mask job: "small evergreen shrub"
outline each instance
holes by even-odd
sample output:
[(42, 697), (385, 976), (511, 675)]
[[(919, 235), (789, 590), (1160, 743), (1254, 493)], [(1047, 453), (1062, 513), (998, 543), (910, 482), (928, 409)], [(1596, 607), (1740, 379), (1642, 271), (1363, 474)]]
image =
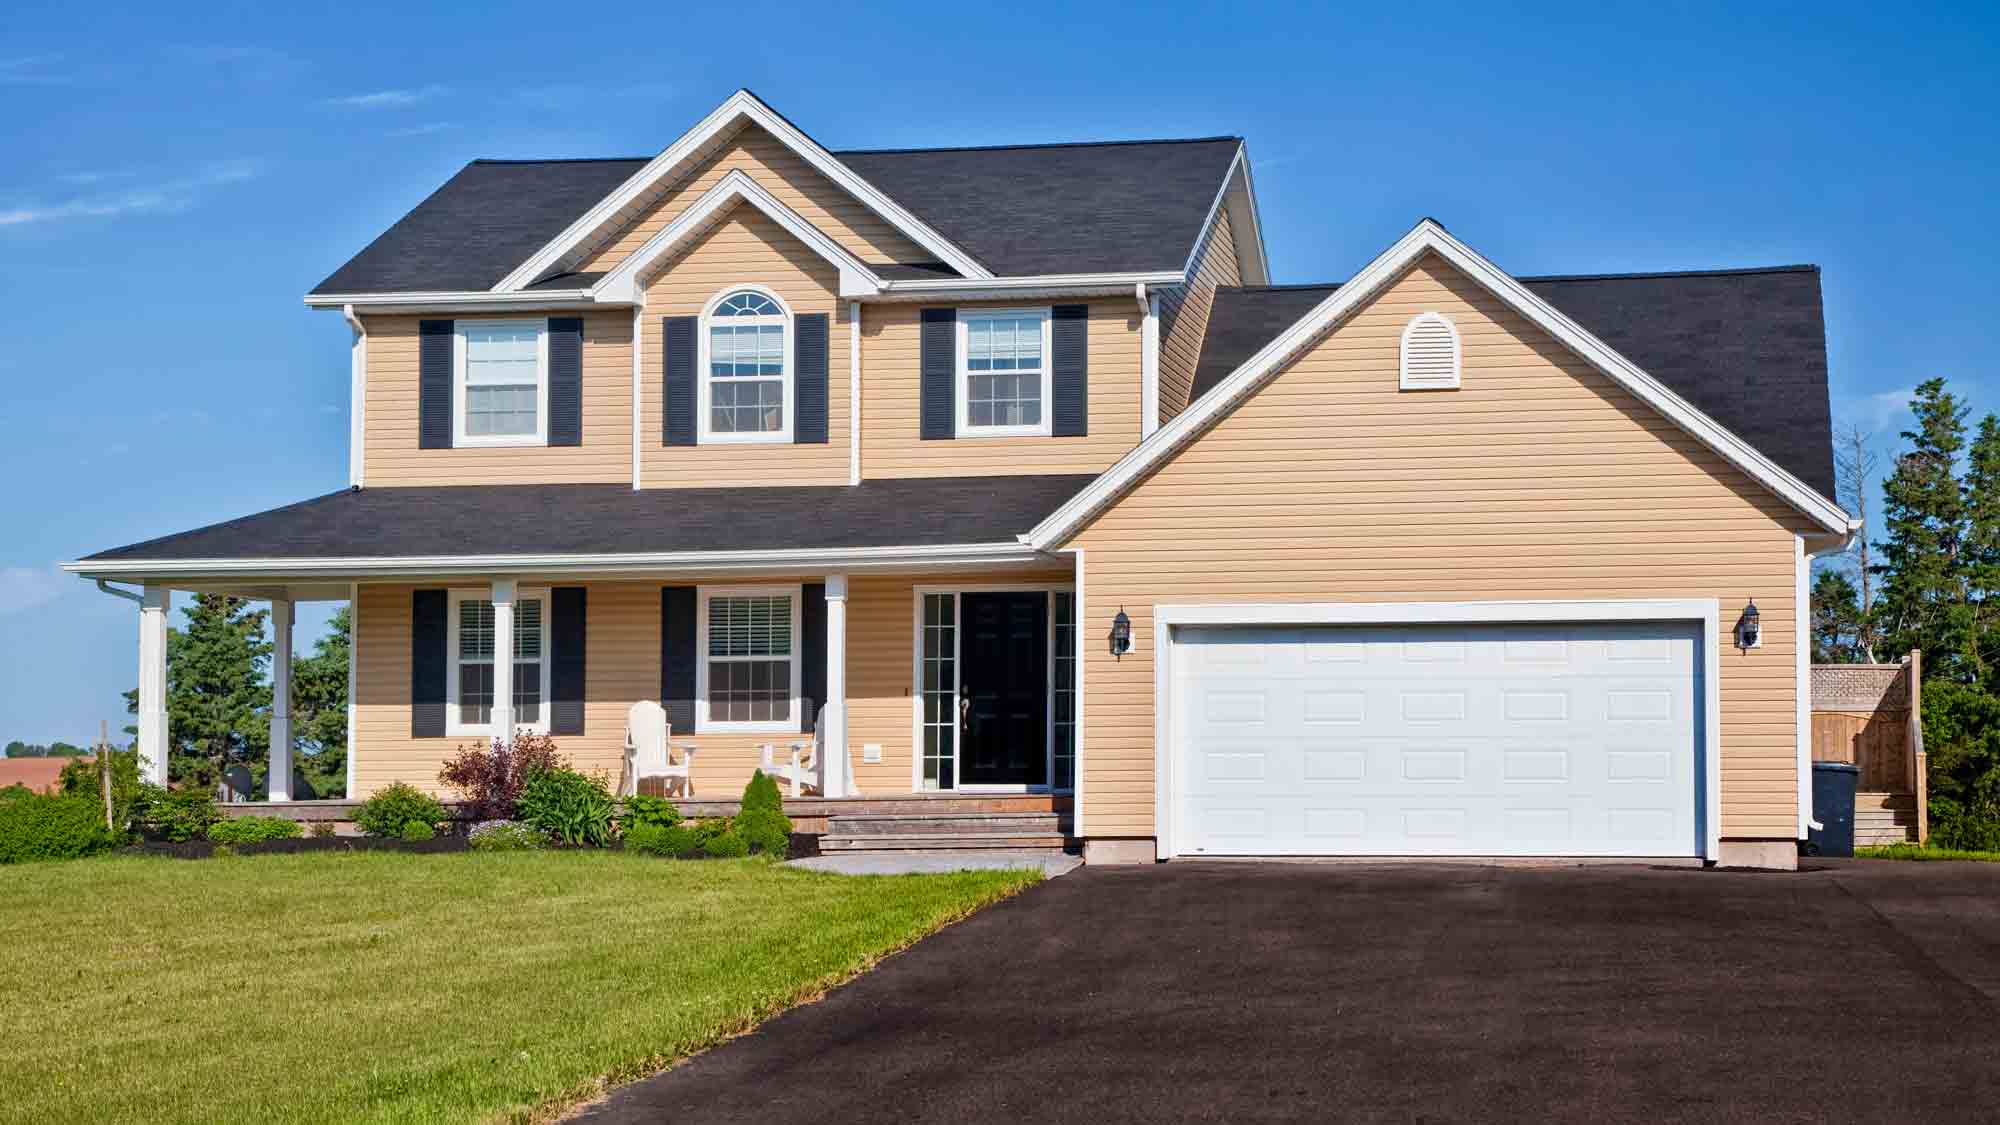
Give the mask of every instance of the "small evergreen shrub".
[(221, 819), (211, 792), (203, 788), (194, 787), (166, 790), (153, 787), (146, 791), (143, 815), (146, 823), (154, 833), (171, 842), (185, 842), (203, 837)]
[(416, 822), (433, 831), (422, 838), (428, 839), (435, 834), (435, 827), (445, 816), (443, 808), (436, 800), (405, 783), (396, 783), (377, 792), (359, 807), (354, 814), (355, 823), (365, 835), (380, 837), (402, 837), (406, 826)]
[(791, 823), (783, 813), (767, 809), (749, 809), (741, 812), (734, 818), (732, 829), (734, 835), (742, 839), (750, 851), (783, 859), (790, 845)]
[(523, 786), (516, 806), (518, 819), (539, 829), (553, 838), (571, 846), (604, 847), (611, 841), (615, 804), (603, 778), (566, 768), (536, 771)]
[[(147, 786), (140, 777), (136, 750), (120, 751), (108, 751), (111, 777), (113, 823), (119, 833), (128, 832), (141, 812), (148, 797)], [(102, 779), (98, 761), (75, 758), (65, 764), (59, 777), (59, 789), (63, 794), (89, 798), (102, 803)]]
[(761, 772), (754, 772), (743, 793), (740, 804), (741, 811), (749, 811), (755, 809), (766, 809), (782, 812), (783, 799), (776, 782), (772, 777)]
[(78, 796), (31, 794), (0, 801), (0, 865), (47, 859), (68, 859), (94, 854), (114, 846), (122, 837), (106, 830), (102, 802)]
[(334, 837), (337, 833), (334, 823), (327, 821), (318, 821), (311, 824), (309, 831), (311, 837), (317, 839)]
[(261, 843), (266, 841), (301, 838), (305, 833), (297, 822), (281, 817), (252, 815), (219, 821), (208, 830), (208, 838), (218, 843), (239, 845)]
[(638, 826), (659, 827), (670, 827), (680, 824), (682, 816), (675, 804), (664, 797), (645, 795), (635, 795), (622, 798), (618, 815), (618, 822), (621, 832), (628, 832)]
[(436, 835), (436, 831), (432, 824), (421, 820), (411, 820), (405, 823), (397, 837), (406, 842), (421, 842), (433, 839)]
[(708, 837), (702, 847), (703, 853), (712, 858), (741, 858), (749, 854), (749, 844), (744, 838), (731, 831), (725, 831)]
[(548, 837), (539, 829), (531, 825), (507, 820), (491, 820), (474, 826), (468, 836), (469, 846), (475, 851), (514, 851), (537, 850), (548, 847)]
[(463, 746), (438, 774), (439, 782), (455, 791), (466, 802), (474, 819), (499, 820), (515, 817), (518, 798), (528, 779), (537, 772), (568, 767), (551, 735), (519, 731), (510, 746), (496, 739), (488, 746)]

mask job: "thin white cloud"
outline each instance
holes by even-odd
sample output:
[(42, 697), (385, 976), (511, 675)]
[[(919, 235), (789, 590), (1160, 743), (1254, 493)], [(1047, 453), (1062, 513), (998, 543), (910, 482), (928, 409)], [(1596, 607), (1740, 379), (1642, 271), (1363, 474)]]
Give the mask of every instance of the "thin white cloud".
[(1871, 436), (1888, 429), (1892, 422), (1907, 411), (1916, 394), (1916, 387), (1905, 387), (1868, 395), (1850, 402), (1845, 412), (1845, 421), (1861, 426)]
[(448, 92), (446, 87), (434, 85), (416, 88), (392, 89), (322, 99), (321, 104), (337, 108), (368, 110), (401, 108), (414, 105), (434, 99)]
[(54, 600), (70, 589), (75, 580), (61, 571), (57, 566), (52, 565), (44, 568), (24, 567), (0, 568), (0, 617), (34, 608)]
[(429, 122), (428, 123), (390, 130), (386, 135), (393, 138), (402, 138), (422, 136), (434, 134), (453, 128), (453, 122)]
[(209, 189), (253, 179), (264, 171), (262, 162), (243, 158), (209, 163), (187, 174), (123, 190), (84, 195), (57, 202), (0, 206), (0, 227), (44, 223), (68, 219), (179, 212), (191, 206)]

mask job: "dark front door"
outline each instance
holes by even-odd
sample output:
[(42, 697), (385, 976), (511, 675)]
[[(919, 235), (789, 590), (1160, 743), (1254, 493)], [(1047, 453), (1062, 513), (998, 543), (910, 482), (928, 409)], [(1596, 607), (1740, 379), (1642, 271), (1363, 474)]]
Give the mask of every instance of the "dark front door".
[(966, 593), (961, 595), (962, 621), (960, 684), (961, 712), (959, 783), (965, 785), (1039, 785), (1047, 783), (1046, 710), (1048, 693), (1047, 592)]

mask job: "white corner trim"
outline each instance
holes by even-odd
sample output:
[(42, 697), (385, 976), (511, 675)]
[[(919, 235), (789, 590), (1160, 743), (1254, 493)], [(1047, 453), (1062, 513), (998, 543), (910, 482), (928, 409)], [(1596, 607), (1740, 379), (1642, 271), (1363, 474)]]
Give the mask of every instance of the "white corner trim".
[(1086, 710), (1088, 706), (1088, 692), (1086, 688), (1087, 662), (1085, 649), (1088, 615), (1086, 585), (1086, 553), (1083, 547), (1066, 552), (1073, 556), (1073, 625), (1074, 657), (1071, 836), (1081, 839), (1085, 837), (1086, 805)]
[(1142, 440), (1152, 435), (1159, 427), (1160, 407), (1160, 301), (1157, 293), (1147, 293), (1145, 303), (1146, 309), (1142, 326), (1142, 365), (1141, 432)]
[(1795, 536), (1795, 581), (1793, 615), (1795, 623), (1795, 682), (1797, 839), (1806, 840), (1812, 812), (1810, 626), (1810, 582), (1811, 560), (1803, 533)]
[(746, 121), (759, 126), (806, 161), (812, 167), (962, 275), (983, 279), (993, 275), (972, 257), (859, 176), (747, 90), (738, 90), (687, 132), (493, 287), (496, 292), (521, 290), (552, 269), (622, 211), (634, 205), (686, 161), (702, 153), (724, 133)]
[(643, 488), (642, 460), (643, 452), (643, 357), (644, 293), (641, 292), (633, 308), (632, 329), (630, 350), (632, 415), (631, 420), (631, 484), (635, 491)]
[(1703, 841), (1706, 859), (1719, 860), (1721, 816), (1720, 608), (1718, 599), (1675, 599), (1504, 601), (1479, 602), (1162, 604), (1153, 607), (1155, 834), (1157, 859), (1169, 859), (1178, 854), (1172, 811), (1178, 790), (1178, 756), (1174, 752), (1172, 685), (1174, 630), (1182, 626), (1225, 625), (1339, 625), (1523, 623), (1645, 621), (1693, 621), (1701, 625), (1702, 665), (1699, 671), (1704, 711), (1702, 723)]
[(342, 305), (343, 316), (351, 328), (352, 336), (350, 353), (350, 486), (356, 488), (363, 487), (365, 470), (365, 424), (367, 357), (367, 337), (364, 324), (355, 313), (352, 304)]
[(858, 301), (849, 301), (849, 330), (849, 441), (850, 485), (858, 485), (861, 480), (861, 457), (862, 409), (861, 378), (862, 304)]
[(729, 209), (739, 202), (751, 204), (840, 271), (841, 296), (854, 296), (877, 291), (883, 283), (865, 264), (790, 208), (741, 170), (732, 170), (590, 289), (595, 298), (606, 303), (634, 303), (642, 299), (643, 279), (649, 267), (725, 218)]
[(344, 797), (349, 800), (357, 799), (356, 782), (359, 750), (358, 693), (358, 652), (360, 645), (359, 585), (351, 582), (348, 586), (350, 622), (349, 656), (347, 670), (349, 688), (346, 712), (346, 753)]
[(1425, 253), (1436, 253), (1641, 400), (1662, 413), (1723, 458), (1828, 530), (1846, 532), (1852, 521), (1844, 511), (1600, 341), (1432, 221), (1426, 218), (1286, 331), (1254, 354), (1214, 389), (1120, 459), (1094, 481), (1021, 538), (1042, 551), (1057, 548), (1085, 522), (1141, 480), (1157, 464), (1187, 444), (1281, 371), (1296, 355), (1378, 293)]

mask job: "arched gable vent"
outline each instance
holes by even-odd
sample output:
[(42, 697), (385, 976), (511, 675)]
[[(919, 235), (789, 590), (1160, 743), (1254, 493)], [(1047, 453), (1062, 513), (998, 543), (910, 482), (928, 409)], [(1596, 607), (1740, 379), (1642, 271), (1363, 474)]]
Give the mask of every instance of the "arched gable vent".
[(1400, 367), (1400, 385), (1402, 389), (1454, 389), (1460, 387), (1462, 362), (1459, 336), (1453, 321), (1436, 312), (1425, 312), (1413, 318), (1406, 327), (1401, 338)]

